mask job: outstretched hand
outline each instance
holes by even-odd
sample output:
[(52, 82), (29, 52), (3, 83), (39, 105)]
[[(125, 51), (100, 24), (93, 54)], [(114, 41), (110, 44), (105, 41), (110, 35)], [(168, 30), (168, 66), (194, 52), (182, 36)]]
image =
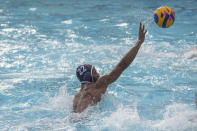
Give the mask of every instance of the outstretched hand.
[(147, 32), (147, 30), (145, 30), (145, 25), (141, 23), (143, 22), (140, 22), (139, 32), (138, 37), (138, 41), (140, 41), (140, 43), (143, 43), (145, 39), (145, 36)]

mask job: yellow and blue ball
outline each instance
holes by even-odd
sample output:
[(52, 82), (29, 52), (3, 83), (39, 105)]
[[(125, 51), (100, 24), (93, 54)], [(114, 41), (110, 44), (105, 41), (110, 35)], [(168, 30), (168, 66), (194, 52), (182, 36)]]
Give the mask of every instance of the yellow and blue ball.
[(167, 28), (169, 27), (174, 23), (175, 19), (175, 15), (174, 11), (170, 8), (166, 6), (163, 6), (154, 11), (154, 20), (157, 25), (162, 28)]

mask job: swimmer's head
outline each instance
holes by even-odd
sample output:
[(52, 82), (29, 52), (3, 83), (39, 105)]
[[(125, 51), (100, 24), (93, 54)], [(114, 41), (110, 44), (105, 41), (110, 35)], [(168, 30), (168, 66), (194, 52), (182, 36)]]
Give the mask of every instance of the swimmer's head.
[(77, 77), (79, 81), (83, 84), (83, 83), (87, 83), (96, 82), (100, 76), (97, 72), (94, 66), (93, 66), (89, 64), (83, 64), (85, 65), (81, 65), (77, 67), (76, 72)]

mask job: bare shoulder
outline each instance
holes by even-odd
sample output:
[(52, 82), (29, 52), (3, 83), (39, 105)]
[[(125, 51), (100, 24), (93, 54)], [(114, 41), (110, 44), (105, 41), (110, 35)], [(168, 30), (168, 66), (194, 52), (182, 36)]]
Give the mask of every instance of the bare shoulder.
[(97, 82), (95, 84), (95, 88), (107, 87), (109, 84), (111, 79), (109, 74), (107, 74), (102, 76), (97, 80)]
[(123, 70), (122, 70), (121, 66), (116, 66), (111, 72), (105, 75), (100, 77), (96, 83), (96, 88), (102, 87), (103, 86), (107, 86), (112, 83), (116, 81), (120, 76)]

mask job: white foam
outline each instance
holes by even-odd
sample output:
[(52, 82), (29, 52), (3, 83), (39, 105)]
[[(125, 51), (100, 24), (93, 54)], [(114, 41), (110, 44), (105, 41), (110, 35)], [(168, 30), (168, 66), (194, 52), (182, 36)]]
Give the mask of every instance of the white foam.
[[(146, 45), (143, 45), (141, 49), (140, 50), (139, 56), (142, 57), (144, 57), (155, 58), (153, 59), (158, 58), (157, 60), (159, 60), (161, 58), (176, 58), (178, 55), (176, 53), (172, 52), (166, 52), (168, 51), (164, 49), (166, 48), (167, 49), (169, 48), (173, 50), (175, 50), (174, 46), (172, 46), (169, 42), (165, 42), (157, 43), (157, 45), (151, 44), (153, 43), (146, 42)], [(158, 45), (163, 48), (164, 51), (157, 51)], [(162, 60), (161, 61), (162, 63)]]
[(67, 94), (66, 91), (66, 86), (62, 86), (61, 88), (60, 86), (59, 93), (54, 97), (49, 99), (49, 103), (48, 105), (51, 109), (61, 111), (59, 110), (69, 112), (72, 108), (72, 97)]
[(75, 39), (73, 38), (78, 38), (78, 37), (73, 30), (68, 29), (66, 30), (68, 37)]
[(122, 43), (124, 44), (131, 45), (129, 44), (136, 42), (131, 38), (122, 38), (121, 40), (125, 41)]
[(139, 124), (140, 120), (140, 118), (137, 111), (136, 104), (133, 109), (128, 107), (125, 107), (121, 105), (120, 104), (119, 108), (108, 117), (106, 117), (102, 119), (102, 123), (103, 127), (102, 128), (114, 129), (119, 130), (124, 130), (128, 129), (128, 126)]
[(128, 23), (121, 23), (114, 26), (121, 27), (127, 27), (128, 25)]
[(5, 27), (9, 24), (0, 24), (0, 26)]
[[(6, 90), (14, 87), (12, 83), (7, 80), (5, 81), (6, 80), (0, 82), (0, 88), (1, 86), (0, 91), (3, 95), (5, 90)], [(6, 95), (8, 95), (7, 93)]]
[(36, 11), (38, 9), (36, 8), (29, 8), (30, 11)]
[(13, 28), (6, 28), (2, 29), (2, 32), (1, 30), (0, 34), (4, 35), (8, 36), (7, 35), (11, 36), (15, 38), (23, 36), (24, 38), (24, 35), (35, 34), (36, 34), (37, 30), (36, 32), (36, 29), (34, 29), (31, 27), (26, 26), (28, 27), (18, 28), (19, 29)]
[(163, 119), (161, 120), (157, 120), (152, 123), (153, 124), (153, 128), (161, 130), (171, 130), (176, 131), (193, 130), (197, 129), (197, 123), (196, 125), (197, 119), (197, 112), (192, 109), (186, 104), (175, 104), (167, 106), (163, 115)]
[(63, 24), (72, 24), (72, 20), (67, 20), (65, 21), (60, 22)]
[(60, 42), (59, 42), (55, 40), (45, 40), (44, 43), (45, 43), (44, 47), (46, 48), (50, 48), (55, 49), (61, 46)]
[(10, 32), (17, 31), (17, 29), (13, 28), (6, 28), (1, 30), (4, 32)]
[(0, 9), (0, 13), (3, 13), (3, 9)]
[[(20, 44), (16, 45), (7, 44), (7, 40), (4, 40), (0, 42), (1, 46), (0, 47), (1, 47), (0, 54), (1, 55), (5, 53), (8, 53), (9, 51), (13, 51), (11, 52), (18, 50), (18, 49), (23, 50), (25, 50), (29, 47), (26, 45), (18, 45)], [(6, 61), (6, 58), (2, 58), (2, 61)], [(3, 64), (2, 62), (1, 64)]]
[(104, 22), (106, 22), (110, 20), (108, 19), (102, 19), (99, 21)]

